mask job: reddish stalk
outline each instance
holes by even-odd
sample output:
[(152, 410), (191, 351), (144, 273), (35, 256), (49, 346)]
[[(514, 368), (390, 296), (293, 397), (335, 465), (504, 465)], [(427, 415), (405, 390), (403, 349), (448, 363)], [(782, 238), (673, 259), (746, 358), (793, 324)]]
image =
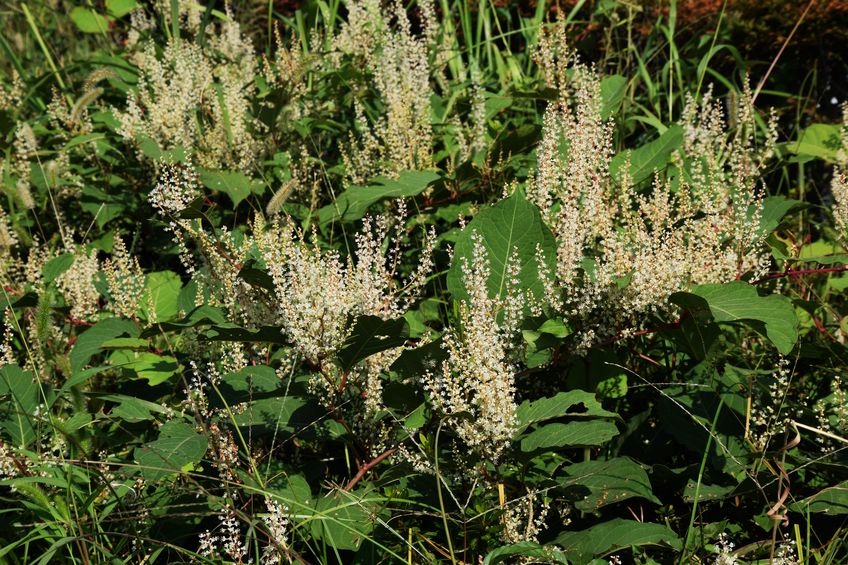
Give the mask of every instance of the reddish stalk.
[(374, 467), (397, 451), (397, 448), (393, 447), (384, 452), (371, 461), (361, 466), (357, 473), (347, 484), (343, 489), (348, 492), (352, 490), (355, 485), (363, 478), (366, 473)]
[(767, 280), (771, 280), (779, 278), (815, 274), (830, 273), (843, 272), (848, 271), (848, 265), (837, 267), (832, 267), (813, 269), (788, 270), (780, 273), (775, 273), (769, 274), (757, 280), (752, 284), (758, 284)]

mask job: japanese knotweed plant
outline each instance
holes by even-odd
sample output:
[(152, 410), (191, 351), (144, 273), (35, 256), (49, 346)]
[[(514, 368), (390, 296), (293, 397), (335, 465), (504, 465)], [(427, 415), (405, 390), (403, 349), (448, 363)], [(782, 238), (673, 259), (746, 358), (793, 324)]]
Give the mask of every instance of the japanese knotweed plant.
[[(373, 87), (377, 94), (376, 109), (368, 113), (359, 99), (354, 102), (355, 127), (342, 151), (347, 180), (359, 184), (375, 174), (394, 176), (400, 171), (426, 169), (434, 166), (434, 151), (438, 146), (439, 136), (434, 133), (434, 110), (432, 100), (437, 94), (433, 84), (444, 81), (442, 70), (445, 64), (444, 37), (439, 37), (439, 26), (431, 0), (419, 2), (422, 29), (420, 34), (415, 34), (405, 8), (400, 2), (392, 2), (388, 11), (379, 0), (357, 0), (347, 4), (348, 19), (330, 41), (333, 65), (338, 66), (344, 56), (348, 58), (371, 79), (362, 86)], [(485, 148), (485, 99), (480, 82), (480, 72), (476, 71), (471, 78), (468, 94), (473, 109), (469, 118), (464, 120), (457, 115), (446, 118), (458, 146), (459, 158), (464, 161), (474, 150)], [(452, 89), (463, 85), (450, 85)]]
[(487, 285), (491, 274), (491, 262), (480, 237), (475, 234), (472, 259), (463, 261), (462, 272), (469, 299), (460, 303), (458, 324), (446, 332), (443, 343), (448, 356), (440, 366), (427, 371), (421, 380), (434, 407), (450, 418), (449, 422), (460, 438), (470, 447), (495, 462), (511, 442), (516, 432), (515, 378), (516, 368), (513, 358), (513, 341), (518, 332), (525, 305), (524, 297), (518, 287), (518, 265), (516, 256), (511, 257), (505, 269), (507, 274), (503, 297), (492, 297)]
[[(347, 258), (334, 249), (321, 249), (315, 232), (311, 241), (292, 219), (279, 216), (269, 223), (260, 215), (256, 215), (249, 232), (234, 233), (222, 228), (210, 230), (199, 221), (179, 217), (178, 212), (189, 204), (199, 193), (197, 176), (191, 163), (163, 165), (159, 182), (149, 198), (166, 221), (181, 250), (181, 261), (199, 288), (202, 303), (222, 307), (232, 319), (249, 326), (279, 326), (299, 359), (312, 366), (323, 377), (316, 380), (316, 386), (323, 388), (322, 397), (327, 400), (342, 392), (346, 385), (361, 387), (366, 405), (371, 413), (382, 405), (379, 373), (386, 369), (401, 351), (397, 349), (371, 356), (347, 374), (341, 374), (335, 360), (353, 328), (352, 323), (358, 316), (373, 316), (386, 320), (402, 316), (419, 294), (433, 266), (434, 233), (426, 232), (418, 258), (418, 266), (404, 280), (398, 269), (401, 262), (403, 227), (406, 215), (404, 204), (399, 201), (396, 216), (365, 217), (361, 230), (353, 236), (354, 246)], [(273, 284), (272, 295), (251, 285), (241, 275), (242, 269), (251, 260), (265, 268)]]
[[(138, 69), (138, 83), (136, 88), (128, 93), (125, 109), (112, 109), (120, 124), (120, 134), (138, 144), (152, 139), (163, 152), (178, 148), (192, 152), (197, 164), (207, 168), (222, 168), (251, 171), (263, 153), (260, 124), (252, 115), (252, 98), (256, 92), (255, 80), (260, 61), (254, 52), (252, 41), (242, 33), (239, 24), (231, 18), (219, 23), (202, 26), (199, 8), (194, 2), (180, 2), (180, 35), (168, 37), (162, 48), (152, 39), (141, 40), (132, 35), (133, 41), (137, 41), (129, 58)], [(143, 31), (154, 27), (146, 15), (140, 12), (135, 16), (136, 30)], [(170, 7), (161, 6), (158, 14), (170, 18)]]
[(836, 154), (836, 162), (831, 183), (831, 190), (834, 201), (833, 214), (838, 235), (844, 243), (848, 244), (848, 102), (843, 107), (843, 114), (839, 148)]
[(664, 176), (656, 175), (650, 189), (638, 188), (652, 175), (643, 173), (630, 160), (635, 154), (613, 155), (614, 122), (602, 114), (601, 79), (595, 69), (580, 62), (564, 46), (562, 36), (546, 32), (540, 36), (537, 59), (548, 84), (558, 92), (558, 98), (546, 109), (536, 172), (527, 189), (528, 197), (538, 205), (557, 239), (557, 256), (554, 269), (542, 268), (548, 302), (561, 313), (585, 324), (585, 343), (620, 332), (622, 322), (638, 314), (666, 309), (668, 296), (693, 284), (728, 282), (746, 275), (757, 278), (765, 273), (771, 261), (760, 224), (764, 194), (760, 177), (776, 140), (776, 124), (773, 118), (768, 124), (764, 142), (759, 145), (750, 89), (746, 86), (733, 110), (734, 128), (729, 128), (720, 104), (707, 92), (699, 103), (689, 96), (679, 125), (671, 125), (650, 150), (661, 152), (663, 143), (678, 146), (671, 154), (671, 171)]

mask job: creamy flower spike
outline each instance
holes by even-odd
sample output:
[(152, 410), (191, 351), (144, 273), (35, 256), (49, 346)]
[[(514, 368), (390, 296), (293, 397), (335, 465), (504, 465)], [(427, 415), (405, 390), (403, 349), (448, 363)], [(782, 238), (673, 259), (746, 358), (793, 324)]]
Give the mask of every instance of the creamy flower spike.
[[(449, 355), (440, 368), (429, 371), (422, 378), (424, 386), (433, 404), (447, 415), (458, 416), (450, 422), (463, 442), (495, 461), (511, 441), (516, 430), (516, 414), (514, 374), (516, 370), (509, 358), (511, 343), (517, 332), (524, 306), (524, 298), (516, 289), (519, 265), (516, 257), (512, 257), (507, 265), (508, 281), (502, 297), (491, 297), (487, 285), (491, 271), (490, 262), (481, 238), (475, 234), (472, 260), (463, 264), (463, 279), (470, 298), (461, 304), (459, 329), (448, 329), (444, 337), (444, 346)], [(460, 416), (467, 413), (471, 418)]]
[(161, 53), (152, 41), (144, 43), (132, 55), (132, 60), (139, 70), (138, 88), (127, 95), (126, 110), (112, 109), (121, 124), (120, 134), (139, 143), (151, 139), (163, 150), (181, 148), (193, 151), (197, 163), (203, 167), (235, 169), (247, 172), (253, 169), (262, 152), (262, 141), (253, 134), (260, 127), (250, 112), (251, 98), (257, 90), (254, 81), (259, 62), (249, 38), (241, 33), (239, 25), (231, 18), (218, 25), (208, 25), (205, 31), (208, 43), (204, 48), (194, 37), (199, 31), (199, 12), (190, 7), (196, 3), (180, 2), (183, 28), (187, 35), (178, 39), (170, 38)]
[(537, 60), (549, 85), (560, 93), (545, 113), (536, 174), (529, 183), (527, 196), (538, 205), (556, 237), (558, 247), (556, 269), (541, 268), (549, 304), (564, 315), (582, 320), (585, 346), (602, 336), (617, 333), (626, 319), (634, 314), (666, 309), (668, 295), (694, 284), (727, 282), (749, 272), (756, 278), (766, 272), (771, 261), (760, 225), (763, 200), (760, 176), (776, 140), (776, 120), (769, 121), (764, 146), (757, 145), (751, 92), (746, 86), (735, 109), (735, 127), (731, 133), (719, 104), (708, 90), (699, 104), (689, 96), (679, 125), (682, 137), (682, 148), (671, 156), (674, 167), (687, 173), (664, 179), (657, 175), (650, 190), (636, 192), (629, 161), (617, 167), (617, 179), (612, 172), (614, 122), (602, 116), (601, 78), (594, 69), (581, 64), (564, 46), (564, 37), (545, 32), (540, 40)]

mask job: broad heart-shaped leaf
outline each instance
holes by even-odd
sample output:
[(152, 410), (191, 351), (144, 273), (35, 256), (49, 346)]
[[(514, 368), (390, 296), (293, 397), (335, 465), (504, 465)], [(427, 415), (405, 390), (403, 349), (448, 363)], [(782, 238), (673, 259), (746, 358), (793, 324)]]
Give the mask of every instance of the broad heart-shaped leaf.
[(214, 393), (210, 395), (210, 403), (216, 407), (222, 406), (225, 401), (230, 407), (241, 403), (285, 394), (285, 389), (280, 390), (281, 384), (280, 378), (272, 367), (265, 365), (248, 365), (237, 372), (224, 375), (220, 380), (217, 387), (221, 397)]
[(428, 186), (440, 177), (435, 173), (430, 171), (402, 171), (396, 179), (381, 177), (376, 177), (369, 186), (352, 186), (337, 196), (334, 203), (321, 208), (318, 212), (320, 225), (324, 225), (336, 220), (340, 220), (348, 222), (360, 219), (365, 215), (369, 207), (376, 202), (383, 199), (415, 196), (423, 192)]
[(556, 547), (550, 546), (544, 546), (532, 541), (524, 541), (498, 548), (488, 553), (483, 561), (483, 565), (495, 565), (501, 563), (511, 563), (515, 562), (512, 558), (519, 556), (534, 558), (533, 562), (537, 562), (567, 565), (568, 563), (565, 552)]
[(794, 207), (802, 204), (799, 200), (789, 199), (782, 196), (769, 196), (763, 200), (758, 231), (759, 234), (768, 235), (776, 229), (785, 215)]
[(178, 300), (182, 284), (180, 276), (171, 271), (161, 271), (146, 274), (144, 297), (139, 306), (139, 313), (145, 320), (161, 322), (169, 320), (178, 314)]
[(39, 388), (32, 372), (23, 370), (18, 365), (7, 364), (0, 367), (0, 427), (15, 447), (22, 447), (27, 445), (35, 439), (35, 431), (36, 419), (34, 415), (40, 396)]
[(69, 355), (72, 371), (75, 373), (81, 370), (89, 361), (93, 355), (100, 351), (103, 344), (112, 339), (126, 334), (132, 337), (137, 337), (140, 331), (134, 322), (117, 318), (110, 318), (99, 322), (78, 336)]
[(373, 354), (403, 345), (409, 336), (409, 326), (404, 318), (384, 320), (376, 316), (362, 316), (357, 319), (352, 331), (337, 354), (339, 364), (343, 371), (348, 372), (359, 362)]
[(594, 526), (588, 529), (580, 531), (567, 531), (560, 534), (553, 543), (564, 548), (570, 564), (579, 565), (584, 565), (590, 562), (593, 558), (606, 555), (616, 550), (633, 546), (654, 545), (662, 545), (678, 551), (682, 549), (682, 543), (679, 537), (669, 528), (660, 524), (618, 518)]
[(52, 282), (65, 272), (70, 269), (76, 259), (72, 253), (64, 253), (46, 262), (41, 270), (44, 277), (44, 282), (49, 285)]
[(284, 433), (289, 434), (297, 434), (300, 438), (315, 432), (315, 424), (323, 420), (327, 415), (326, 411), (315, 401), (299, 397), (278, 395), (278, 398), (264, 398), (246, 403), (243, 411), (235, 415), (235, 423), (240, 427), (251, 427), (254, 434), (266, 432), (274, 434)]
[(379, 498), (366, 492), (362, 493), (337, 491), (332, 494), (317, 501), (312, 524), (312, 533), (315, 538), (321, 540), (338, 550), (357, 550), (365, 539), (372, 532), (379, 510)]
[(657, 504), (661, 503), (653, 494), (651, 484), (647, 474), (641, 466), (628, 457), (619, 457), (604, 461), (586, 461), (565, 467), (562, 471), (568, 475), (560, 484), (567, 492), (576, 495), (574, 506), (580, 511), (593, 512), (607, 505), (616, 503), (632, 497), (641, 497)]
[(517, 291), (531, 291), (538, 298), (544, 294), (543, 284), (539, 277), (537, 261), (537, 248), (541, 249), (547, 267), (553, 271), (556, 252), (556, 241), (550, 230), (544, 223), (537, 207), (528, 201), (519, 189), (507, 198), (479, 212), (461, 233), (456, 243), (451, 266), (447, 276), (447, 286), (452, 295), (458, 300), (469, 300), (469, 295), (464, 284), (463, 265), (472, 262), (475, 232), (481, 237), (490, 262), (491, 274), (488, 281), (489, 295), (503, 298), (507, 285), (509, 261), (515, 250), (519, 268)]
[(811, 512), (832, 515), (843, 515), (848, 514), (848, 480), (831, 487), (825, 488), (816, 494), (790, 505), (790, 510), (803, 513)]
[(87, 33), (107, 33), (109, 30), (110, 19), (90, 9), (81, 7), (74, 7), (70, 13), (70, 18), (80, 31)]
[(837, 124), (812, 124), (800, 133), (798, 139), (794, 142), (789, 144), (789, 150), (794, 153), (800, 155), (806, 155), (826, 160), (831, 162), (835, 161), (841, 145), (841, 126)]
[(604, 409), (593, 394), (582, 390), (574, 390), (559, 393), (553, 397), (539, 399), (532, 401), (525, 400), (518, 408), (516, 413), (519, 432), (524, 430), (531, 425), (535, 423), (565, 416), (581, 418), (619, 418), (617, 414)]
[(229, 171), (201, 170), (199, 174), (200, 181), (206, 188), (227, 194), (235, 206), (250, 195), (256, 185), (262, 182), (252, 179), (243, 173), (236, 171)]
[(140, 466), (142, 474), (147, 481), (155, 481), (174, 473), (189, 470), (203, 458), (208, 447), (208, 441), (205, 435), (196, 432), (193, 427), (180, 420), (171, 420), (160, 427), (158, 439), (135, 449), (134, 454), (135, 459)]
[(611, 439), (619, 433), (615, 424), (605, 420), (594, 420), (590, 421), (578, 421), (566, 423), (554, 423), (545, 425), (533, 431), (521, 438), (520, 447), (523, 452), (533, 452), (539, 450), (549, 450), (553, 448), (564, 448), (598, 446), (602, 445)]
[(139, 354), (135, 361), (128, 367), (135, 371), (140, 378), (147, 379), (150, 386), (155, 386), (165, 381), (177, 372), (179, 365), (176, 359), (170, 356), (162, 356), (152, 353), (144, 352)]
[(168, 411), (163, 405), (130, 396), (115, 394), (87, 393), (87, 395), (91, 397), (119, 404), (110, 410), (108, 413), (111, 418), (116, 418), (121, 419), (127, 422), (134, 423), (154, 419), (154, 413), (159, 414), (164, 414)]
[(637, 185), (653, 176), (655, 170), (662, 171), (666, 166), (673, 151), (681, 146), (683, 139), (683, 128), (674, 123), (660, 137), (636, 149), (624, 151), (614, 156), (610, 164), (610, 174), (614, 180), (619, 181), (623, 172), (621, 168), (627, 160), (628, 154), (630, 161), (630, 185)]
[(171, 331), (204, 325), (214, 325), (225, 326), (227, 323), (226, 317), (220, 308), (206, 305), (202, 305), (195, 308), (186, 315), (183, 319), (172, 322), (161, 323), (155, 326), (146, 329), (142, 332), (141, 337), (145, 338), (157, 335), (162, 331)]
[(605, 120), (611, 116), (617, 110), (623, 99), (625, 94), (628, 82), (626, 78), (620, 75), (610, 75), (603, 78), (600, 86), (602, 103), (601, 114), (601, 118)]
[(787, 297), (780, 295), (760, 296), (755, 287), (739, 280), (722, 284), (711, 284), (695, 286), (687, 293), (676, 293), (669, 297), (671, 301), (685, 308), (694, 314), (710, 314), (717, 323), (744, 323), (765, 336), (772, 342), (781, 354), (787, 355), (797, 342), (799, 322), (792, 304)]
[(110, 15), (114, 17), (119, 18), (131, 12), (138, 7), (136, 0), (106, 0), (106, 8)]
[(261, 288), (273, 293), (275, 290), (273, 279), (267, 270), (257, 268), (254, 261), (250, 260), (239, 270), (238, 277), (255, 287)]

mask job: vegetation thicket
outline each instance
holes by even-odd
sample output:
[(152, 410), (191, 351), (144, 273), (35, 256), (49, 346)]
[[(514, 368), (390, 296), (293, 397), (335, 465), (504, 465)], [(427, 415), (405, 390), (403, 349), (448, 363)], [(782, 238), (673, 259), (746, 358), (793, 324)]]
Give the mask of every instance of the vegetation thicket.
[(848, 121), (843, 2), (769, 3), (767, 18), (753, 2), (508, 2), (341, 0), (252, 3), (29, 0), (2, 3), (0, 82), (0, 558), (4, 563), (366, 563), (759, 564), (835, 565), (848, 562), (848, 301)]

